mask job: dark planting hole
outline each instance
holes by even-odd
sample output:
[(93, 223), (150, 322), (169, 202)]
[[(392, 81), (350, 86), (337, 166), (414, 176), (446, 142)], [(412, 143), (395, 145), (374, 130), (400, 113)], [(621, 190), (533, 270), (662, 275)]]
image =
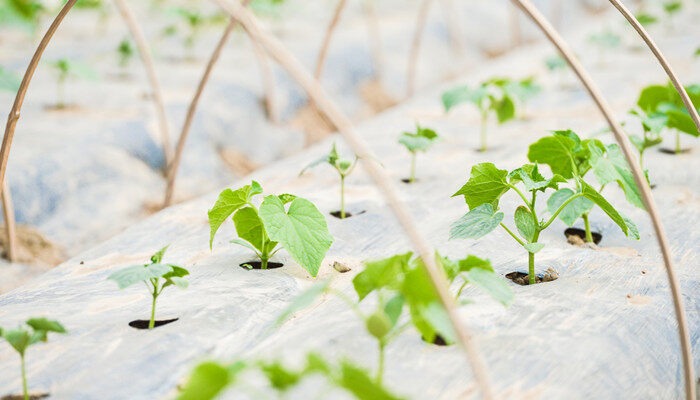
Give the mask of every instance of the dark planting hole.
[(268, 261), (266, 269), (262, 269), (262, 263), (259, 261), (250, 261), (252, 262), (247, 262), (239, 264), (240, 267), (246, 270), (266, 270), (279, 268), (283, 267), (283, 263), (272, 262)]
[(439, 346), (447, 346), (449, 345), (445, 340), (443, 337), (438, 334), (436, 334), (435, 338), (431, 341), (424, 337), (421, 337), (422, 340), (429, 343)]
[(657, 188), (657, 184), (652, 184), (651, 183), (650, 188), (653, 189)]
[(680, 152), (676, 153), (676, 149), (672, 148), (667, 148), (661, 147), (663, 148), (659, 148), (659, 151), (663, 153), (673, 155), (689, 153), (691, 150), (691, 148), (684, 148), (680, 149)]
[[(23, 400), (25, 396), (18, 394), (12, 394), (8, 395), (5, 395), (1, 397), (0, 396), (0, 400)], [(29, 394), (29, 399), (32, 400), (37, 400), (47, 398), (49, 397), (49, 393), (40, 393), (36, 394)]]
[[(129, 326), (130, 326), (136, 329), (148, 329), (149, 324), (150, 320), (136, 320), (129, 322)], [(176, 318), (172, 319), (160, 320), (155, 320), (154, 323), (154, 328), (168, 324), (176, 321), (180, 318)]]
[(411, 178), (404, 178), (400, 181), (406, 184), (410, 184), (417, 183), (418, 181), (418, 179), (414, 179), (412, 183), (410, 179)]
[[(585, 243), (586, 239), (586, 235), (585, 230), (577, 228), (568, 228), (564, 231), (565, 237), (574, 236), (578, 237)], [(593, 242), (597, 245), (602, 241), (602, 234), (595, 232), (591, 232), (593, 238)]]
[(358, 215), (362, 214), (366, 212), (365, 210), (355, 213), (354, 214), (347, 211), (345, 213), (345, 217), (343, 218), (341, 218), (341, 211), (339, 210), (335, 211), (329, 212), (331, 213), (329, 214), (336, 218), (341, 219), (346, 219), (351, 217), (354, 215)]
[[(505, 275), (506, 278), (521, 286), (529, 286), (529, 275), (523, 272), (515, 271)], [(543, 275), (536, 275), (536, 283), (540, 283), (549, 282), (557, 279), (558, 275), (555, 273), (550, 273)]]

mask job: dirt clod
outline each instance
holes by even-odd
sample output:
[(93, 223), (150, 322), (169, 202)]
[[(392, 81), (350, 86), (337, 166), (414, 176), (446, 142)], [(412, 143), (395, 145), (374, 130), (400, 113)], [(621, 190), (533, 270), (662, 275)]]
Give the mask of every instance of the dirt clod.
[[(512, 273), (506, 274), (506, 278), (511, 280), (515, 283), (519, 285), (525, 286), (529, 285), (529, 274), (522, 272), (510, 272)], [(536, 283), (541, 283), (553, 281), (559, 278), (559, 274), (552, 268), (548, 268), (545, 272), (545, 274), (540, 276), (536, 276)]]
[(352, 269), (345, 264), (335, 261), (333, 264), (333, 268), (337, 271), (341, 273), (343, 273), (347, 272), (351, 270)]

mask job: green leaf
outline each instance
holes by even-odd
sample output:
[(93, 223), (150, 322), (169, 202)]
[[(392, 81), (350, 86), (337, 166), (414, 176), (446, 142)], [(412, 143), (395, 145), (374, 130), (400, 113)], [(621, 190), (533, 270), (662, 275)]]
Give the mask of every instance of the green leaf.
[(463, 274), (468, 282), (474, 285), (491, 296), (492, 298), (506, 306), (511, 304), (514, 296), (510, 288), (503, 278), (502, 278), (491, 269), (481, 268), (473, 268)]
[(275, 325), (279, 325), (284, 322), (296, 312), (311, 305), (316, 298), (327, 290), (330, 284), (330, 281), (321, 281), (323, 282), (318, 282), (312, 285), (294, 298), (284, 311), (280, 314), (275, 323)]
[(617, 144), (608, 145), (604, 154), (599, 147), (589, 144), (590, 154), (590, 164), (598, 182), (602, 186), (612, 182), (617, 182), (623, 190), (628, 201), (639, 208), (644, 209), (644, 204), (630, 168), (621, 150)]
[(311, 373), (320, 373), (326, 375), (330, 374), (331, 370), (327, 362), (318, 354), (313, 352), (307, 354), (307, 364), (304, 370), (304, 374)]
[(603, 210), (621, 229), (629, 237), (629, 229), (623, 218), (615, 208), (599, 193), (592, 187), (584, 181), (581, 180), (582, 192), (587, 198), (591, 200)]
[(536, 231), (537, 223), (533, 216), (528, 209), (524, 206), (518, 206), (514, 214), (514, 220), (518, 231), (522, 237), (528, 241), (532, 241)]
[(152, 263), (161, 263), (162, 259), (170, 244), (168, 244), (153, 255), (152, 255), (150, 259)]
[(417, 126), (416, 133), (406, 132), (401, 134), (398, 141), (407, 148), (409, 152), (426, 151), (437, 141), (438, 137), (434, 130)]
[(406, 253), (375, 261), (365, 262), (365, 269), (361, 272), (357, 274), (353, 280), (353, 285), (357, 293), (360, 300), (364, 299), (368, 294), (375, 290), (385, 287), (395, 289), (399, 288), (402, 282), (402, 273), (408, 266), (413, 252)]
[(501, 212), (496, 213), (492, 205), (487, 202), (471, 210), (461, 218), (450, 225), (450, 239), (477, 239), (482, 237), (494, 230), (501, 222), (505, 215)]
[(487, 95), (486, 91), (482, 88), (478, 88), (471, 90), (466, 86), (460, 86), (443, 93), (442, 98), (442, 102), (446, 112), (457, 105), (466, 102), (470, 102), (478, 105)]
[(468, 255), (465, 259), (459, 260), (458, 264), (460, 272), (465, 272), (470, 271), (474, 269), (483, 269), (488, 271), (495, 272), (494, 271), (489, 260), (485, 260), (478, 257), (472, 255)]
[(395, 326), (402, 312), (405, 301), (404, 297), (400, 294), (398, 294), (393, 297), (385, 304), (384, 309), (385, 313), (389, 319), (392, 328)]
[(388, 391), (373, 379), (366, 370), (356, 366), (348, 361), (342, 361), (340, 375), (338, 379), (337, 384), (351, 393), (359, 400), (400, 400), (401, 398), (395, 396)]
[(545, 164), (549, 166), (553, 174), (557, 174), (567, 179), (573, 178), (575, 163), (573, 152), (577, 143), (570, 137), (560, 134), (554, 135), (541, 138), (536, 142), (529, 146), (528, 155), (527, 155), (530, 162)]
[(278, 195), (279, 199), (281, 200), (283, 204), (287, 204), (291, 202), (298, 197), (292, 194), (285, 193), (285, 194)]
[(230, 240), (230, 243), (235, 244), (237, 244), (241, 246), (246, 247), (250, 249), (257, 254), (258, 254), (258, 250), (251, 244), (244, 240), (237, 238)]
[(544, 248), (546, 244), (540, 243), (529, 243), (523, 246), (529, 253), (535, 254)]
[(544, 192), (547, 188), (558, 189), (558, 184), (567, 182), (561, 175), (555, 174), (551, 179), (546, 179), (539, 173), (537, 164), (526, 164), (510, 172), (508, 176), (511, 184), (516, 184), (522, 181), (526, 189), (531, 192), (536, 191), (540, 191)]
[(494, 208), (498, 208), (498, 201), (502, 195), (506, 193), (510, 188), (506, 180), (508, 173), (506, 170), (498, 170), (493, 163), (481, 163), (472, 167), (468, 182), (457, 191), (452, 197), (463, 195), (468, 206), (472, 209), (486, 203), (491, 204)]
[(646, 13), (640, 13), (635, 16), (639, 23), (644, 26), (649, 26), (657, 22), (658, 20), (656, 17), (650, 14)]
[(456, 342), (458, 338), (448, 314), (442, 304), (437, 301), (432, 301), (424, 306), (419, 306), (419, 311), (422, 317), (432, 328), (436, 332), (444, 339), (446, 343), (451, 344)]
[(41, 331), (61, 333), (66, 333), (65, 328), (57, 321), (44, 318), (32, 318), (28, 320), (25, 323), (37, 331)]
[(263, 245), (269, 242), (269, 238), (262, 221), (259, 216), (257, 210), (251, 207), (246, 207), (238, 210), (233, 216), (233, 220), (238, 236), (249, 243), (260, 252), (264, 252)]
[(657, 85), (651, 85), (642, 90), (636, 104), (645, 112), (649, 114), (656, 112), (659, 105), (665, 102), (672, 102), (673, 98), (670, 94), (667, 86)]
[(17, 329), (7, 329), (3, 331), (3, 336), (8, 343), (21, 355), (23, 355), (30, 343), (31, 338), (29, 332), (25, 329), (19, 328)]
[(514, 118), (516, 114), (515, 113), (515, 105), (511, 97), (505, 94), (503, 97), (491, 103), (491, 108), (495, 110), (499, 124), (506, 122)]
[(325, 218), (311, 202), (302, 198), (297, 198), (289, 205), (289, 211), (285, 213), (285, 206), (277, 196), (267, 196), (260, 207), (259, 215), (271, 240), (280, 243), (299, 264), (315, 277), (325, 256), (331, 245), (333, 238), (328, 230)]
[(302, 374), (295, 371), (292, 371), (283, 366), (280, 362), (275, 361), (270, 363), (260, 363), (261, 370), (268, 380), (273, 388), (282, 392), (286, 391), (296, 385), (302, 379)]
[(635, 223), (627, 217), (623, 215), (623, 218), (629, 230), (629, 236), (637, 240), (641, 239), (640, 238), (639, 231)]
[[(571, 226), (585, 213), (591, 210), (595, 204), (590, 200), (585, 197), (580, 197), (575, 199), (571, 202), (562, 210), (558, 216), (567, 226)], [(566, 188), (558, 191), (551, 195), (547, 202), (547, 210), (553, 215), (563, 203), (575, 194), (573, 190)]]
[(233, 381), (229, 370), (218, 362), (206, 361), (198, 365), (192, 372), (188, 381), (181, 390), (177, 398), (179, 400), (209, 400), (214, 399)]
[(189, 275), (189, 271), (184, 268), (170, 264), (169, 265), (173, 270), (169, 272), (162, 276), (166, 281), (162, 288), (172, 285), (174, 285), (182, 289), (186, 289), (189, 285), (188, 281), (183, 278), (188, 275)]
[(676, 129), (680, 131), (691, 135), (692, 136), (696, 137), (700, 136), (700, 132), (695, 125), (689, 113), (685, 109), (679, 110), (672, 109), (665, 112), (668, 119), (667, 126), (670, 128)]
[(127, 267), (117, 271), (109, 276), (108, 279), (116, 282), (121, 290), (123, 289), (137, 283), (151, 279), (160, 277), (173, 270), (171, 266), (163, 264), (151, 264), (146, 266), (142, 265), (135, 265)]
[(247, 185), (234, 191), (230, 189), (226, 189), (220, 193), (218, 198), (213, 207), (208, 212), (209, 223), (211, 228), (210, 239), (210, 250), (212, 246), (214, 237), (223, 222), (233, 213), (250, 202), (253, 195), (262, 193), (262, 189), (258, 183), (253, 181), (251, 185)]

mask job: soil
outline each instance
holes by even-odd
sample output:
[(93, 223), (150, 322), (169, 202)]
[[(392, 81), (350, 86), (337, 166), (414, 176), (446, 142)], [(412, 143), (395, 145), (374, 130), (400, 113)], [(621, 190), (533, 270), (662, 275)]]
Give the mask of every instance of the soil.
[[(1, 397), (0, 396), (0, 400), (22, 400), (24, 399), (23, 395), (17, 394), (11, 394), (9, 395), (5, 395)], [(49, 397), (49, 393), (41, 393), (37, 394), (30, 394), (29, 397), (30, 400), (37, 400), (47, 398)]]
[[(136, 329), (148, 330), (148, 327), (150, 320), (135, 320), (130, 322), (129, 321), (129, 326)], [(177, 321), (180, 318), (173, 318), (175, 319), (157, 320), (154, 321), (154, 329), (161, 326)]]
[[(519, 285), (525, 286), (529, 285), (529, 274), (522, 272), (515, 271), (517, 272), (512, 272), (505, 275), (506, 278), (511, 280), (515, 283)], [(557, 272), (551, 268), (548, 268), (544, 275), (536, 275), (536, 283), (540, 283), (549, 282), (556, 280), (559, 276)]]
[(443, 337), (438, 334), (437, 334), (434, 339), (433, 341), (428, 341), (426, 338), (422, 337), (420, 338), (424, 341), (438, 346), (448, 346), (448, 344)]
[(350, 271), (352, 269), (351, 268), (344, 264), (337, 261), (336, 260), (333, 264), (333, 268), (337, 271), (341, 273), (345, 273)]
[(360, 87), (359, 92), (360, 96), (369, 107), (372, 113), (376, 114), (394, 106), (399, 102), (390, 94), (388, 92), (379, 80), (375, 79), (371, 79), (363, 83)]
[(411, 183), (410, 178), (404, 178), (400, 181), (406, 184), (413, 184), (418, 183), (419, 180), (418, 179), (414, 179), (413, 183), (412, 181)]
[[(573, 245), (584, 247), (588, 247), (590, 244), (585, 241), (586, 233), (585, 235), (585, 230), (576, 228), (567, 228), (564, 232), (568, 242)], [(598, 245), (602, 240), (602, 234), (595, 232), (591, 232), (593, 237), (593, 244)]]
[(321, 140), (328, 136), (336, 130), (335, 126), (325, 117), (315, 105), (311, 104), (305, 104), (292, 119), (290, 123), (291, 126), (301, 129), (305, 133), (306, 139), (306, 145), (312, 144)]
[[(16, 225), (17, 248), (16, 261), (18, 262), (31, 264), (38, 263), (52, 267), (61, 263), (66, 259), (62, 249), (48, 240), (38, 231), (28, 226)], [(7, 259), (7, 235), (4, 226), (0, 226), (0, 252), (3, 258)]]
[[(243, 263), (242, 262), (239, 266), (246, 270), (267, 270), (279, 268), (283, 267), (284, 264), (275, 262), (268, 261), (266, 269), (262, 269), (261, 266), (262, 265), (260, 261), (251, 261)], [(247, 267), (249, 266), (253, 268), (251, 268)]]
[(356, 216), (364, 213), (367, 211), (363, 210), (358, 212), (353, 214), (353, 213), (346, 211), (345, 212), (345, 217), (341, 218), (341, 214), (340, 210), (336, 210), (329, 213), (334, 217), (339, 219), (346, 219), (351, 217), (354, 215)]
[(691, 148), (682, 148), (680, 151), (680, 153), (676, 153), (675, 149), (671, 148), (665, 148), (661, 147), (663, 148), (659, 148), (659, 151), (663, 153), (673, 155), (690, 153), (691, 152)]

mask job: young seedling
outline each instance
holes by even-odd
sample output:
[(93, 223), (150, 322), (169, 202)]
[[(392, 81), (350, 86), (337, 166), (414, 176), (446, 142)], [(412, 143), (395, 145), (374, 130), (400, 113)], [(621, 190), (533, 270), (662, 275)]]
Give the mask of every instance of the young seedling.
[(506, 90), (511, 94), (513, 98), (517, 100), (517, 104), (516, 109), (522, 120), (526, 117), (526, 106), (528, 101), (537, 95), (541, 91), (541, 87), (536, 83), (534, 77), (530, 77), (517, 81), (509, 81), (506, 86)]
[[(697, 129), (688, 111), (674, 87), (670, 83), (666, 85), (652, 85), (647, 87), (642, 90), (638, 99), (637, 104), (643, 124), (649, 124), (652, 130), (657, 129), (661, 126), (675, 133), (675, 153), (678, 154), (682, 152), (680, 141), (680, 133), (685, 133), (695, 137), (700, 136), (700, 132)], [(691, 85), (685, 87), (691, 101), (696, 107), (700, 106), (700, 85)]]
[(25, 357), (28, 347), (39, 342), (47, 342), (49, 332), (65, 334), (66, 330), (61, 324), (56, 321), (43, 318), (31, 318), (25, 322), (27, 327), (20, 326), (15, 329), (4, 329), (0, 326), (0, 337), (4, 338), (19, 354), (21, 362), (21, 370), (23, 397), (26, 400), (30, 400), (26, 375)]
[(118, 62), (121, 69), (125, 70), (128, 65), (135, 55), (135, 51), (131, 41), (127, 39), (123, 39), (119, 44), (117, 48)]
[(425, 152), (439, 140), (439, 137), (434, 130), (422, 127), (417, 124), (415, 133), (409, 132), (405, 132), (400, 135), (398, 141), (401, 144), (411, 153), (411, 159), (410, 176), (407, 181), (407, 183), (412, 183), (415, 181), (416, 167), (416, 160), (418, 152)]
[[(186, 30), (184, 37), (183, 44), (188, 54), (188, 58), (192, 59), (195, 57), (192, 53), (199, 38), (203, 30), (208, 26), (223, 22), (229, 19), (220, 13), (209, 15), (204, 15), (201, 11), (191, 8), (179, 7), (174, 10), (176, 16), (181, 19)], [(178, 30), (178, 25), (169, 25), (163, 33), (169, 36), (175, 34)]]
[(69, 78), (78, 78), (95, 79), (97, 75), (95, 71), (86, 65), (82, 63), (65, 59), (59, 59), (48, 63), (48, 65), (56, 71), (57, 87), (57, 100), (54, 108), (60, 109), (66, 107), (65, 85)]
[[(262, 194), (263, 190), (259, 183), (252, 181), (252, 183), (236, 190), (227, 189), (221, 192), (215, 204), (208, 212), (210, 228), (210, 250), (215, 235), (222, 223), (231, 215), (238, 237), (230, 242), (249, 248), (254, 251), (260, 260), (259, 269), (267, 269), (270, 258), (281, 248), (286, 249), (293, 259), (314, 277), (318, 274), (322, 262), (334, 239), (329, 232), (325, 219), (315, 206), (308, 200), (288, 194), (265, 196), (259, 208), (252, 203), (254, 195)], [(256, 263), (245, 263), (251, 268)]]
[(637, 135), (631, 134), (628, 135), (632, 143), (639, 152), (639, 161), (640, 169), (646, 173), (648, 179), (648, 171), (644, 169), (644, 154), (646, 150), (659, 144), (663, 141), (661, 133), (666, 123), (666, 119), (665, 115), (658, 113), (648, 114), (644, 111), (638, 108), (630, 110), (630, 114), (637, 116), (639, 118), (642, 128), (643, 134), (641, 137)]
[(4, 91), (15, 92), (19, 89), (21, 82), (20, 78), (14, 73), (0, 66), (0, 91)]
[(175, 265), (162, 263), (163, 256), (169, 246), (166, 246), (150, 257), (151, 264), (135, 265), (124, 268), (110, 275), (107, 279), (115, 281), (118, 285), (120, 290), (141, 282), (145, 283), (152, 297), (152, 305), (148, 329), (153, 329), (155, 325), (156, 300), (165, 288), (173, 285), (183, 289), (188, 288), (188, 282), (185, 278), (189, 273), (186, 269)]
[[(631, 171), (621, 150), (617, 144), (605, 145), (597, 139), (589, 139), (581, 140), (578, 135), (570, 130), (552, 132), (552, 136), (545, 137), (530, 145), (528, 153), (528, 158), (530, 162), (548, 165), (553, 173), (561, 176), (574, 183), (574, 189), (566, 188), (559, 190), (550, 197), (547, 202), (547, 209), (552, 214), (558, 210), (562, 203), (574, 195), (584, 192), (584, 184), (590, 188), (594, 187), (584, 179), (591, 170), (600, 186), (599, 193), (610, 183), (617, 183), (624, 192), (627, 200), (634, 206), (644, 209), (643, 201)], [(600, 204), (584, 197), (579, 199), (564, 209), (559, 218), (571, 227), (580, 217), (584, 222), (586, 242), (594, 242), (589, 219), (589, 214), (596, 203), (607, 212)], [(621, 216), (624, 223), (628, 228), (627, 235), (639, 240), (639, 236), (636, 226), (628, 218)], [(616, 223), (615, 216), (608, 213)]]
[(459, 104), (466, 102), (472, 103), (478, 108), (481, 118), (480, 143), (480, 151), (487, 151), (487, 126), (490, 115), (495, 114), (499, 125), (515, 118), (516, 112), (516, 108), (513, 96), (509, 89), (512, 87), (512, 82), (507, 79), (492, 78), (484, 82), (478, 87), (471, 89), (467, 86), (461, 86), (445, 92), (442, 96), (442, 102), (446, 112)]
[(0, 26), (9, 25), (16, 25), (25, 28), (35, 34), (40, 24), (42, 14), (47, 10), (42, 1), (34, 0), (7, 0), (0, 3)]
[(340, 209), (338, 215), (340, 219), (346, 218), (344, 193), (345, 189), (345, 180), (352, 172), (355, 168), (359, 159), (359, 158), (356, 154), (354, 160), (345, 159), (341, 159), (338, 154), (335, 143), (334, 143), (329, 153), (308, 165), (298, 174), (301, 175), (309, 169), (324, 163), (330, 165), (338, 172), (340, 179)]
[(639, 23), (645, 27), (648, 27), (658, 22), (658, 18), (655, 16), (651, 14), (647, 13), (638, 13), (635, 17), (638, 21)]
[[(600, 207), (621, 229), (628, 236), (631, 230), (626, 221), (598, 191), (574, 174), (571, 152), (575, 145), (574, 140), (564, 135), (555, 135), (531, 148), (528, 156), (532, 159), (548, 157), (559, 162), (553, 170), (555, 174), (549, 179), (541, 175), (537, 164), (526, 164), (510, 172), (498, 169), (491, 163), (481, 163), (473, 166), (468, 182), (453, 196), (463, 196), (470, 211), (450, 226), (450, 239), (478, 239), (488, 234), (500, 226), (519, 244), (528, 252), (528, 278), (530, 284), (536, 284), (535, 254), (544, 248), (545, 244), (539, 242), (540, 233), (549, 227), (563, 211), (579, 216), (584, 212), (589, 210), (589, 200)], [(524, 203), (515, 209), (514, 220), (519, 237), (503, 223), (504, 213), (499, 211), (499, 199), (512, 189)], [(550, 213), (550, 218), (541, 220), (538, 218), (537, 199), (538, 194), (545, 193), (548, 189), (557, 190), (547, 202), (547, 209)], [(559, 190), (559, 185), (575, 179), (578, 192), (567, 189)], [(522, 185), (524, 192), (515, 185)]]

